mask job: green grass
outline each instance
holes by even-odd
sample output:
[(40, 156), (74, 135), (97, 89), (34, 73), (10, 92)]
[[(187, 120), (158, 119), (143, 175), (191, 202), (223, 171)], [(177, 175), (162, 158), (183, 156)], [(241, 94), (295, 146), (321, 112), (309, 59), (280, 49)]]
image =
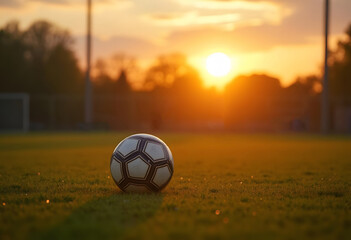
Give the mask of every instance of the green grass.
[(51, 134), (0, 135), (0, 239), (139, 239), (334, 239), (351, 239), (351, 138), (334, 136), (326, 138), (318, 136), (296, 135), (241, 135), (219, 134), (158, 134), (171, 147), (175, 162), (175, 172), (172, 180), (165, 190), (158, 194), (125, 194), (120, 192), (111, 179), (109, 170), (110, 156), (116, 144), (129, 134), (113, 133), (49, 133)]

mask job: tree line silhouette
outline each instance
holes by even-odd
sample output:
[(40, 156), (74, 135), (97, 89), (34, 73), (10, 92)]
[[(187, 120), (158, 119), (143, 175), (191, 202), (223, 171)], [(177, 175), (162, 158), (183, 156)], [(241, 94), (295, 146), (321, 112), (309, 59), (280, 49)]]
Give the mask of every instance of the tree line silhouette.
[[(212, 88), (205, 88), (198, 72), (188, 63), (184, 55), (177, 53), (159, 56), (145, 72), (139, 69), (135, 59), (119, 52), (108, 59), (99, 59), (94, 64), (92, 81), (93, 85), (94, 121), (96, 127), (112, 129), (162, 129), (183, 130), (228, 129), (248, 131), (270, 131), (301, 130), (317, 131), (319, 127), (319, 112), (321, 84), (321, 73), (309, 76), (299, 77), (289, 87), (282, 87), (279, 79), (263, 74), (240, 75), (229, 82), (221, 94)], [(69, 32), (47, 21), (37, 21), (25, 29), (21, 29), (17, 21), (6, 23), (0, 30), (0, 92), (5, 93), (23, 92), (30, 94), (30, 110), (31, 128), (36, 129), (66, 129), (79, 128), (83, 120), (84, 75), (73, 50), (73, 39)], [(332, 52), (329, 60), (330, 78), (331, 117), (334, 123), (343, 122), (347, 129), (351, 130), (351, 52), (351, 24), (345, 33), (345, 38), (339, 41), (337, 49)], [(350, 111), (350, 119), (345, 121)]]

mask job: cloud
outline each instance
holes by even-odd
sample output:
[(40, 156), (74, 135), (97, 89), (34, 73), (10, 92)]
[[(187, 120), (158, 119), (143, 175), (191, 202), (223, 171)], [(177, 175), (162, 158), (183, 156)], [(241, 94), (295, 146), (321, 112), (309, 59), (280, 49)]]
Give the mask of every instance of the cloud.
[(20, 8), (32, 3), (39, 2), (46, 4), (61, 4), (59, 5), (65, 4), (69, 4), (70, 2), (72, 3), (81, 2), (81, 0), (72, 1), (62, 0), (32, 0), (31, 2), (24, 0), (0, 0), (0, 7), (5, 7)]
[[(70, 2), (66, 0), (33, 0), (36, 2), (41, 2), (51, 4), (67, 4)], [(72, 1), (75, 2), (81, 2), (79, 1)]]
[[(150, 1), (140, 0), (95, 0), (94, 5), (103, 3), (103, 7), (94, 8), (93, 32), (101, 37), (109, 37), (109, 40), (96, 39), (96, 53), (108, 53), (108, 49), (101, 45), (109, 46), (113, 49), (122, 50), (137, 55), (142, 55), (144, 51), (149, 53), (170, 50), (183, 51), (188, 54), (200, 49), (204, 50), (210, 46), (222, 46), (238, 52), (266, 51), (277, 46), (304, 44), (318, 41), (318, 37), (322, 38), (323, 30), (323, 0), (317, 0), (181, 0), (154, 0)], [(86, 31), (81, 7), (85, 5), (87, 0), (0, 0), (0, 6), (13, 7), (11, 8), (35, 4), (41, 8), (32, 8), (28, 11), (13, 11), (15, 18), (19, 18), (21, 22), (25, 21), (29, 22), (38, 17), (51, 20), (59, 25), (69, 28), (73, 34), (80, 35)], [(341, 34), (351, 20), (349, 12), (351, 5), (351, 0), (332, 0), (331, 5), (331, 33)], [(131, 3), (127, 8), (117, 12), (123, 2)], [(0, 19), (6, 20), (6, 8), (1, 14)], [(164, 44), (160, 47), (156, 47), (151, 41)], [(79, 6), (76, 10), (70, 6)], [(56, 6), (69, 6), (68, 8)], [(125, 36), (124, 38), (113, 36)]]
[[(93, 48), (93, 52), (92, 54), (94, 59), (110, 57), (115, 53), (125, 53), (137, 57), (146, 58), (150, 58), (159, 52), (159, 47), (154, 44), (153, 43), (143, 39), (133, 37), (119, 36), (114, 36), (108, 39), (102, 39), (96, 36), (94, 36), (92, 40)], [(77, 36), (75, 39), (75, 48), (80, 59), (85, 59), (86, 37), (84, 36)]]
[(196, 12), (190, 12), (183, 14), (154, 14), (147, 17), (152, 22), (162, 26), (176, 26), (181, 27), (195, 25), (210, 25), (223, 24), (234, 23), (240, 19), (240, 14), (234, 13), (223, 14), (211, 15), (201, 15)]
[[(190, 53), (199, 52), (212, 47), (217, 47), (239, 53), (247, 53), (260, 51), (263, 52), (279, 46), (287, 46), (318, 43), (318, 37), (322, 42), (323, 30), (323, 4), (320, 0), (298, 1), (275, 1), (271, 0), (270, 2), (279, 2), (284, 5), (281, 9), (291, 9), (290, 14), (284, 16), (277, 22), (267, 19), (265, 15), (259, 12), (253, 15), (240, 11), (241, 16), (240, 20), (235, 22), (233, 28), (221, 28), (220, 25), (216, 26), (192, 26), (188, 28), (175, 29), (166, 40), (169, 46), (176, 46)], [(351, 19), (346, 9), (351, 9), (351, 1), (343, 0), (336, 0), (332, 6), (331, 11), (331, 33), (338, 34), (344, 30)], [(202, 2), (216, 2), (219, 4), (233, 3), (237, 1), (225, 0), (196, 0), (191, 3)], [(249, 2), (257, 2), (253, 0)]]
[(249, 10), (262, 11), (271, 10), (275, 11), (279, 7), (278, 3), (271, 1), (262, 1), (234, 0), (191, 0), (193, 1), (185, 0), (177, 0), (179, 3), (185, 6), (189, 6), (201, 9), (210, 9), (229, 10), (227, 9), (234, 10)]
[(21, 0), (0, 0), (0, 7), (14, 8), (21, 7), (19, 6), (23, 5), (23, 1)]
[(224, 29), (209, 27), (185, 30), (173, 31), (168, 37), (166, 41), (169, 46), (176, 46), (180, 49), (183, 49), (187, 52), (201, 52), (205, 49), (214, 48), (220, 48), (228, 50), (238, 53), (247, 53), (261, 51), (267, 51), (277, 46), (303, 44), (309, 43), (314, 35), (315, 34), (301, 33), (300, 34), (299, 29), (293, 28), (284, 28), (283, 26), (266, 24), (254, 26), (254, 24), (251, 26), (240, 27), (232, 31), (228, 31)]
[[(19, 8), (25, 7), (31, 4), (38, 3), (50, 5), (73, 6), (80, 5), (86, 5), (86, 0), (30, 0), (32, 1), (24, 0), (0, 0), (0, 7)], [(92, 3), (95, 4), (100, 4), (98, 5), (105, 4), (111, 4), (115, 2), (117, 2), (116, 1), (110, 0), (100, 0)], [(125, 2), (130, 1), (128, 0), (116, 0), (118, 1)]]
[[(154, 9), (147, 11), (143, 13), (145, 19), (156, 26), (169, 27), (172, 31), (172, 27), (188, 29), (198, 26), (214, 26), (226, 31), (231, 31), (239, 27), (265, 25), (263, 24), (274, 25), (278, 25), (287, 17), (293, 13), (293, 9), (280, 3), (269, 1), (251, 1), (211, 0), (195, 0), (191, 1), (187, 0), (180, 0), (162, 1), (163, 3), (159, 3), (159, 0), (156, 0), (153, 5)], [(167, 8), (164, 4), (164, 2), (170, 2), (173, 8)], [(154, 10), (159, 9), (158, 13)], [(164, 7), (158, 8), (159, 5)]]
[[(50, 4), (55, 4), (72, 5), (85, 5), (87, 4), (87, 0), (31, 0), (34, 2), (40, 2)], [(92, 3), (93, 5), (98, 4), (114, 4), (112, 3), (117, 2), (128, 1), (126, 0), (102, 0), (94, 1), (92, 0)]]

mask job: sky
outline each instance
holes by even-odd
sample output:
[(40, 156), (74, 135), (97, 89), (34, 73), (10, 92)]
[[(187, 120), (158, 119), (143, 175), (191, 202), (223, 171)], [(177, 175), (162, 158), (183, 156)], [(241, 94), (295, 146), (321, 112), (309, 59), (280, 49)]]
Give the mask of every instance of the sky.
[[(324, 0), (171, 0), (93, 0), (93, 60), (110, 57), (115, 53), (123, 53), (136, 57), (141, 66), (145, 68), (152, 63), (158, 55), (177, 52), (184, 53), (188, 58), (189, 63), (198, 69), (207, 86), (223, 87), (227, 81), (240, 74), (265, 73), (280, 78), (283, 85), (288, 85), (299, 75), (320, 74), (323, 60), (323, 8)], [(33, 21), (45, 19), (54, 23), (61, 27), (69, 30), (75, 40), (75, 48), (82, 67), (84, 67), (86, 20), (86, 0), (0, 0), (0, 26), (11, 20), (19, 20), (22, 27), (28, 27)], [(335, 47), (337, 41), (351, 22), (351, 0), (331, 0), (331, 11), (330, 30), (331, 48)], [(212, 77), (206, 70), (206, 57), (215, 52), (223, 52), (231, 58), (232, 67), (228, 76), (218, 78)]]

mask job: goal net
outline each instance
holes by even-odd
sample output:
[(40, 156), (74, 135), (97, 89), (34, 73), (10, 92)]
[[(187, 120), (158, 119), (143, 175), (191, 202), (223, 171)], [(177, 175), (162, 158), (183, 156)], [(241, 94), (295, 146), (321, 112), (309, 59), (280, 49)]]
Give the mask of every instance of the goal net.
[(29, 131), (29, 95), (20, 93), (7, 93), (5, 94), (0, 94), (0, 131), (4, 132), (5, 131)]

